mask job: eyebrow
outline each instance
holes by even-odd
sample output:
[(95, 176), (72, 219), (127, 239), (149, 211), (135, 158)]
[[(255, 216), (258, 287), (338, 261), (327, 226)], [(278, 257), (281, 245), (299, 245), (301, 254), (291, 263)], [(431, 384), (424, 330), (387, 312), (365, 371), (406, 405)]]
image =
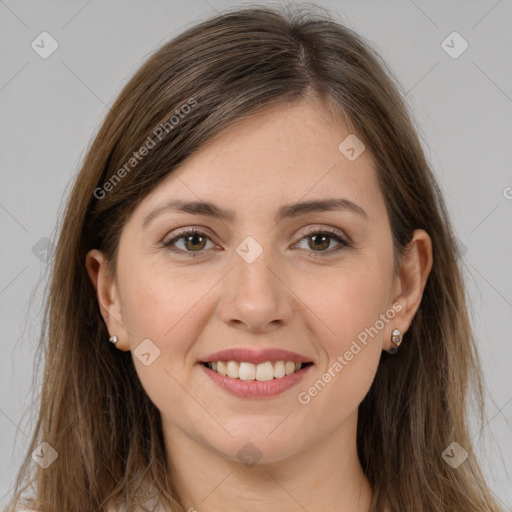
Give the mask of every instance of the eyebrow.
[[(233, 222), (236, 218), (236, 213), (232, 210), (221, 207), (211, 202), (174, 200), (170, 200), (158, 206), (147, 215), (143, 222), (142, 227), (145, 228), (155, 217), (167, 212), (183, 212), (195, 215), (202, 215), (207, 216), (228, 222)], [(278, 211), (276, 217), (276, 223), (286, 218), (292, 218), (309, 213), (329, 211), (348, 211), (356, 214), (368, 220), (368, 216), (364, 209), (355, 203), (345, 198), (337, 198), (333, 199), (316, 200), (286, 205), (282, 206)]]

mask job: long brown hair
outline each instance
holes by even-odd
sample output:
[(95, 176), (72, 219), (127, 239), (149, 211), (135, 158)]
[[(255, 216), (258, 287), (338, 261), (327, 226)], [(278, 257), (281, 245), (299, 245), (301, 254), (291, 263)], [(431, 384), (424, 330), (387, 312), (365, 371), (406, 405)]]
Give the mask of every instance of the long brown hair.
[[(501, 509), (484, 481), (473, 451), (467, 424), (467, 396), (475, 397), (481, 423), (484, 417), (482, 376), (468, 315), (460, 256), (440, 188), (427, 162), (398, 82), (368, 42), (350, 29), (309, 8), (275, 9), (255, 6), (247, 9), (232, 9), (189, 28), (150, 57), (121, 91), (88, 151), (68, 199), (59, 232), (45, 309), (39, 351), (45, 362), (38, 417), (28, 452), (19, 472), (10, 508), (21, 502), (27, 488), (26, 506), (42, 511), (102, 511), (122, 505), (130, 511), (143, 504), (150, 489), (171, 510), (182, 511), (174, 485), (168, 478), (159, 412), (147, 396), (137, 376), (130, 352), (117, 351), (107, 340), (109, 336), (85, 267), (85, 254), (94, 247), (104, 251), (114, 273), (120, 231), (137, 204), (173, 170), (227, 128), (273, 104), (320, 98), (335, 116), (349, 125), (373, 155), (390, 221), (397, 262), (418, 227), (431, 235), (434, 261), (420, 307), (397, 355), (382, 354), (375, 380), (359, 408), (357, 447), (361, 464), (374, 490), (371, 511), (458, 512), (496, 512)], [(46, 470), (33, 462), (30, 454), (45, 441), (59, 456)], [(441, 455), (455, 441), (468, 452), (468, 458), (455, 470)]]

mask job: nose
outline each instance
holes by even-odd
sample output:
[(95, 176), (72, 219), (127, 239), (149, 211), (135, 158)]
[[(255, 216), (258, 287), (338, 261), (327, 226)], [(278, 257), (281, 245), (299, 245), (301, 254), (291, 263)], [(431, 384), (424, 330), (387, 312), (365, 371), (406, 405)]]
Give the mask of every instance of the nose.
[(222, 300), (219, 311), (222, 321), (232, 327), (248, 330), (254, 332), (265, 332), (274, 330), (285, 325), (290, 321), (294, 307), (294, 298), (289, 281), (282, 268), (272, 256), (270, 250), (264, 250), (258, 258), (250, 263), (237, 255), (234, 259), (234, 268), (229, 272), (224, 281), (224, 290), (222, 294)]

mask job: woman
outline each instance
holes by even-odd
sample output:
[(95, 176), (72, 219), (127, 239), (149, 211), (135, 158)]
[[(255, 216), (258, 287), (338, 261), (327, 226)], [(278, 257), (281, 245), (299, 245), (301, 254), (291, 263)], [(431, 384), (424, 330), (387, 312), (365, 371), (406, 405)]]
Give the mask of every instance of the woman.
[(121, 92), (89, 150), (68, 201), (56, 251), (43, 338), (47, 358), (40, 414), (28, 455), (18, 476), (15, 504), (29, 485), (36, 491), (24, 507), (44, 511), (135, 510), (216, 511), (333, 510), (370, 511), (499, 511), (498, 505), (483, 479), (468, 436), (465, 399), (470, 384), (482, 408), (481, 375), (465, 302), (464, 289), (453, 232), (436, 179), (428, 164), (401, 96), (378, 56), (360, 36), (323, 15), (254, 8), (227, 12), (191, 28), (153, 54)]

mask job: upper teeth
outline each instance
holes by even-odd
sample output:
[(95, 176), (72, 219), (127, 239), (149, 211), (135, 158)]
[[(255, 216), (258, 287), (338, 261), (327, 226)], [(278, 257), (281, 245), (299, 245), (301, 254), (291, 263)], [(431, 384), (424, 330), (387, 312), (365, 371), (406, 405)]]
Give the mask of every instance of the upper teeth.
[(229, 361), (207, 362), (207, 366), (211, 369), (222, 375), (243, 380), (248, 380), (267, 381), (276, 378), (280, 378), (293, 373), (302, 367), (302, 363), (296, 363), (292, 361), (277, 361), (273, 364), (269, 361), (259, 364), (255, 364), (247, 362)]

